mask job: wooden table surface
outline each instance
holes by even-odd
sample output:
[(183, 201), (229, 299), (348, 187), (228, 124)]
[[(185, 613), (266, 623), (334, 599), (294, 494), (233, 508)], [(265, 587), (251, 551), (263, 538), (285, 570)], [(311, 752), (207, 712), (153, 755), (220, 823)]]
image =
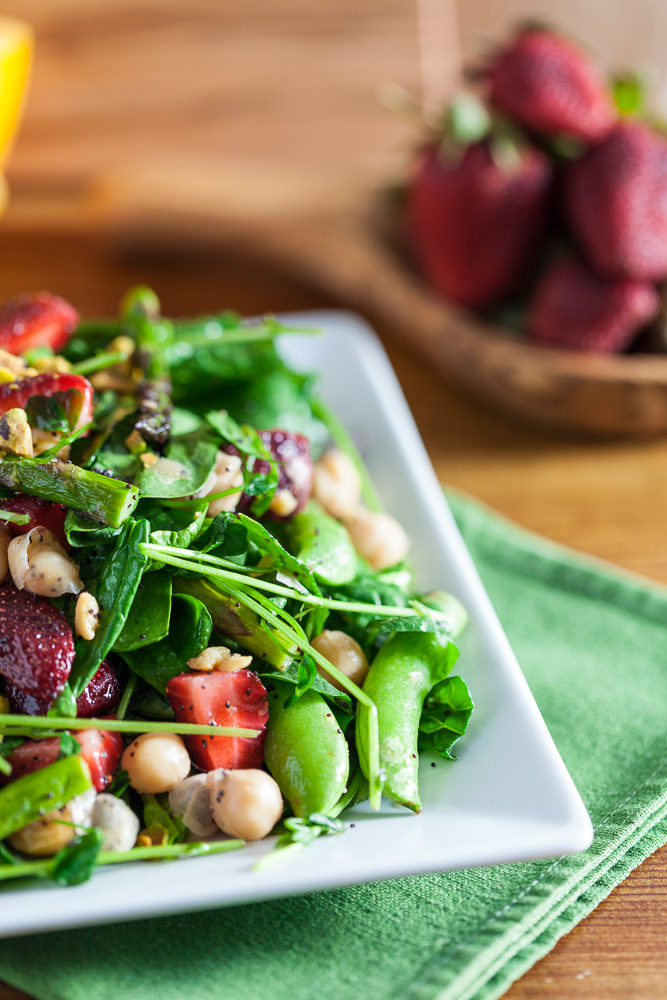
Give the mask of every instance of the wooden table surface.
[[(415, 138), (408, 126), (388, 116), (375, 102), (374, 85), (389, 79), (416, 91), (419, 85), (418, 42), (414, 0), (319, 0), (188, 0), (6, 0), (2, 12), (30, 19), (37, 29), (37, 64), (25, 125), (14, 152), (10, 173), (16, 194), (77, 192), (101, 170), (151, 157), (187, 152), (214, 164), (216, 156), (261, 157), (307, 167), (387, 173)], [(436, 377), (430, 367), (381, 332), (440, 479), (475, 495), (535, 531), (667, 583), (667, 440), (621, 443), (574, 440), (517, 426), (485, 410)], [(124, 288), (138, 281), (154, 285), (169, 315), (229, 307), (245, 313), (317, 307), (331, 303), (281, 275), (214, 255), (121, 260), (75, 231), (41, 230), (33, 215), (29, 232), (10, 217), (0, 227), (0, 300), (23, 289), (47, 288), (69, 297), (85, 314), (113, 313)], [(512, 1000), (613, 1000), (663, 1000), (667, 993), (667, 849), (655, 854), (507, 993)], [(0, 983), (0, 1000), (18, 1000), (25, 995)], [(479, 13), (481, 0), (467, 3)]]

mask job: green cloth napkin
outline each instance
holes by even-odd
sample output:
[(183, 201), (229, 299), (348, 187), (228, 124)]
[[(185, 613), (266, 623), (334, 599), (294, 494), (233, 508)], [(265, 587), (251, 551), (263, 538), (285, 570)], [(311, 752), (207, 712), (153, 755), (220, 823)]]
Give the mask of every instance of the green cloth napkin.
[(596, 831), (593, 846), (582, 854), (544, 861), (406, 878), (214, 911), (33, 936), (1, 942), (0, 977), (43, 1000), (175, 1000), (193, 996), (203, 1000), (493, 1000), (591, 910), (641, 861), (667, 841), (667, 589), (578, 555), (522, 531), (471, 502), (452, 495), (450, 501), (466, 541), (559, 750), (586, 803)]

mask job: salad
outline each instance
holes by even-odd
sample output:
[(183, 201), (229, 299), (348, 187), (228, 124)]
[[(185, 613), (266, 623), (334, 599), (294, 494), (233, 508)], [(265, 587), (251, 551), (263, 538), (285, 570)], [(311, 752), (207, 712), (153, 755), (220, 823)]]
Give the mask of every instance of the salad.
[(409, 539), (399, 523), (381, 509), (367, 472), (345, 429), (316, 395), (316, 379), (290, 371), (275, 348), (275, 337), (289, 330), (271, 317), (250, 323), (231, 313), (185, 320), (167, 320), (153, 291), (140, 286), (125, 294), (118, 319), (86, 321), (63, 299), (44, 293), (22, 296), (0, 307), (0, 881), (37, 876), (62, 885), (82, 883), (98, 865), (229, 851), (276, 833), (275, 848), (254, 866), (264, 868), (319, 836), (343, 832), (341, 813), (365, 800), (376, 811), (383, 797), (419, 813), (419, 753), (429, 751), (449, 759), (474, 707), (465, 683), (451, 674), (467, 612), (451, 594), (414, 592), (408, 558)]

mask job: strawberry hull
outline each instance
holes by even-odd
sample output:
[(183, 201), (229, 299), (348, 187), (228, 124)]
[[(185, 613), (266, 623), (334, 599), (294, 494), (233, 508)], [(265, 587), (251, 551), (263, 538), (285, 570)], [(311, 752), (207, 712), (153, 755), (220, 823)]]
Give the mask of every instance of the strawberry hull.
[(256, 673), (246, 669), (230, 672), (194, 672), (181, 674), (168, 682), (167, 695), (178, 722), (260, 730), (259, 736), (251, 738), (216, 736), (204, 737), (186, 737), (186, 743), (191, 756), (196, 765), (205, 771), (221, 768), (231, 769), (260, 767), (264, 759), (264, 743), (269, 712), (267, 692)]

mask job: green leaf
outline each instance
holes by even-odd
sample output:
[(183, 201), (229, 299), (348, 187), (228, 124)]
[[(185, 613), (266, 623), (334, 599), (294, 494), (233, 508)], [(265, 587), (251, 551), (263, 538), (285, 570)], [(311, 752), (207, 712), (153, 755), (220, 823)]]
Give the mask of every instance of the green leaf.
[(209, 503), (205, 498), (192, 507), (166, 506), (155, 499), (141, 499), (134, 516), (147, 518), (150, 523), (150, 541), (156, 544), (185, 548), (189, 547), (204, 529), (206, 525), (206, 512)]
[[(353, 702), (348, 694), (337, 689), (316, 670), (309, 687), (324, 697), (330, 706), (335, 716), (339, 726), (344, 732), (354, 716)], [(296, 691), (299, 684), (300, 672), (300, 665), (293, 661), (284, 670), (259, 674), (270, 695), (273, 693), (275, 686), (271, 684), (274, 679), (294, 685)], [(293, 693), (290, 698), (296, 699)]]
[(385, 633), (398, 631), (403, 632), (428, 632), (447, 636), (449, 634), (448, 627), (448, 623), (444, 623), (440, 621), (426, 617), (420, 617), (410, 618), (401, 617), (397, 618), (384, 618), (373, 621), (368, 626), (375, 629), (378, 633)]
[(164, 695), (169, 679), (187, 670), (187, 661), (200, 653), (207, 647), (212, 627), (211, 616), (203, 604), (195, 598), (187, 594), (173, 594), (172, 607), (168, 635), (159, 642), (122, 654), (129, 667), (136, 673)]
[(81, 884), (90, 878), (103, 844), (104, 838), (102, 831), (92, 826), (76, 842), (64, 848), (55, 855), (50, 873), (50, 878), (60, 886), (69, 886)]
[[(139, 487), (141, 497), (172, 498), (188, 496), (198, 491), (204, 483), (215, 466), (218, 448), (213, 435), (205, 428), (188, 434), (171, 438), (165, 450), (165, 457), (182, 468), (182, 474), (174, 476), (160, 471), (160, 462), (140, 472), (135, 484)], [(101, 461), (106, 461), (106, 452), (99, 457)]]
[(140, 550), (140, 545), (148, 540), (149, 524), (146, 520), (134, 521), (130, 518), (124, 525), (116, 540), (115, 548), (103, 566), (93, 592), (99, 604), (99, 624), (93, 639), (89, 641), (78, 639), (75, 646), (75, 656), (68, 683), (75, 697), (81, 694), (122, 632), (148, 560)]
[(137, 649), (158, 642), (168, 634), (171, 609), (171, 575), (161, 571), (145, 574), (142, 578), (122, 630), (112, 647), (113, 651), (121, 653)]
[(22, 859), (21, 859), (9, 851), (3, 842), (0, 842), (0, 864), (16, 865), (21, 863)]
[(18, 746), (22, 745), (26, 740), (22, 737), (17, 737), (5, 736), (0, 744), (0, 757), (7, 758)]
[(620, 114), (626, 116), (641, 116), (646, 114), (646, 92), (645, 81), (637, 72), (631, 72), (625, 75), (616, 77), (612, 83), (612, 93), (615, 105)]
[(480, 141), (488, 134), (491, 128), (491, 117), (484, 105), (475, 95), (466, 93), (459, 93), (450, 105), (448, 113), (447, 130), (452, 139), (461, 146), (467, 146)]
[(178, 843), (184, 841), (187, 831), (185, 825), (180, 817), (173, 816), (169, 810), (169, 799), (168, 794), (154, 795), (143, 794), (142, 798), (144, 803), (144, 826), (149, 827), (156, 824), (167, 831), (168, 843)]
[(60, 742), (60, 756), (63, 757), (73, 756), (81, 752), (81, 744), (68, 732), (61, 733), (59, 738)]
[[(244, 491), (248, 496), (262, 497), (253, 502), (252, 511), (256, 517), (262, 516), (268, 509), (273, 495), (278, 485), (278, 464), (253, 426), (247, 425), (239, 425), (225, 410), (208, 412), (205, 418), (227, 443), (234, 445), (244, 456), (250, 456), (251, 461), (246, 463), (244, 477)], [(261, 472), (253, 475), (253, 458), (270, 464), (269, 472)], [(267, 426), (260, 423), (259, 426)]]
[(298, 662), (297, 673), (297, 681), (293, 691), (286, 700), (284, 704), (284, 708), (289, 708), (307, 691), (312, 687), (315, 680), (319, 675), (315, 661), (305, 653)]
[(132, 714), (160, 721), (171, 721), (175, 719), (175, 714), (167, 698), (151, 686), (145, 686), (133, 696), (131, 703)]
[(130, 782), (129, 773), (124, 769), (119, 769), (116, 773), (110, 785), (107, 787), (106, 792), (117, 797), (122, 797), (130, 786)]
[(69, 509), (65, 518), (65, 532), (69, 543), (74, 547), (98, 546), (106, 543), (117, 537), (122, 530), (122, 526), (117, 527), (101, 526), (99, 522), (77, 511)]
[(218, 513), (198, 539), (197, 549), (206, 553), (210, 552), (221, 558), (230, 558), (245, 554), (249, 546), (247, 529), (244, 522), (240, 520), (241, 515), (232, 514), (225, 511)]
[(431, 750), (446, 759), (456, 759), (450, 752), (454, 744), (464, 735), (474, 706), (468, 688), (460, 676), (451, 676), (437, 683), (426, 697), (419, 727), (419, 738), (418, 745), (420, 750)]

